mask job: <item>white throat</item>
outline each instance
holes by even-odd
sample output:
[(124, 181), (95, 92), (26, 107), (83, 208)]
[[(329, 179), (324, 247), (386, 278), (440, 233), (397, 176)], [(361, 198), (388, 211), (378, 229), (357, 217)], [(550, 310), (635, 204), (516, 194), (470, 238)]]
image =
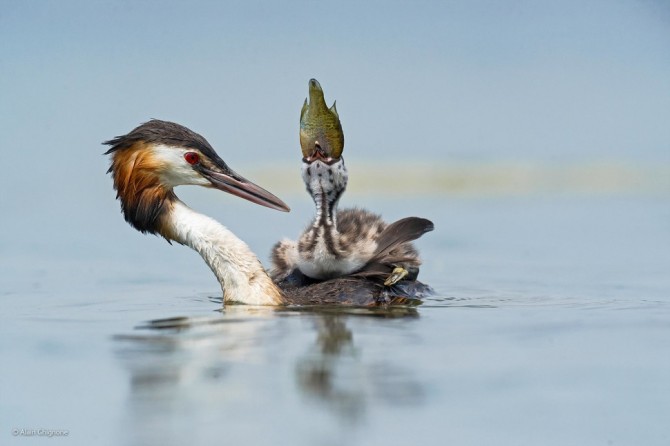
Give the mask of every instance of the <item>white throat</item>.
[(172, 208), (165, 220), (165, 237), (190, 247), (200, 254), (216, 276), (223, 290), (224, 302), (229, 303), (241, 303), (253, 305), (279, 305), (285, 303), (280, 291), (267, 274), (259, 260), (246, 243), (241, 240), (216, 220), (194, 211), (177, 199), (172, 204)]
[(314, 200), (316, 207), (316, 213), (313, 226), (318, 227), (322, 225), (332, 226), (335, 232), (336, 223), (337, 205), (341, 196), (346, 189), (348, 178), (348, 173), (342, 157), (336, 162), (329, 165), (318, 160), (311, 163), (302, 162), (302, 174), (303, 180), (308, 192)]

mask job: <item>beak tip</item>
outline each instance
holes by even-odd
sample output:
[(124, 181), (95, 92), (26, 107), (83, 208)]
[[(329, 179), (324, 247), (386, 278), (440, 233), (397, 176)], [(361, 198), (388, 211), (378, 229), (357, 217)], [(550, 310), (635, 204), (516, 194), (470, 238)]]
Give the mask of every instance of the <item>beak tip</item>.
[(232, 175), (205, 170), (204, 174), (210, 182), (212, 187), (223, 191), (247, 200), (259, 205), (284, 212), (290, 212), (290, 207), (280, 199), (268, 191), (236, 174), (232, 171)]
[(287, 213), (291, 211), (290, 207), (285, 203), (282, 200), (278, 199), (278, 201), (272, 206), (268, 206), (266, 203), (266, 206), (279, 211), (283, 212), (287, 212)]

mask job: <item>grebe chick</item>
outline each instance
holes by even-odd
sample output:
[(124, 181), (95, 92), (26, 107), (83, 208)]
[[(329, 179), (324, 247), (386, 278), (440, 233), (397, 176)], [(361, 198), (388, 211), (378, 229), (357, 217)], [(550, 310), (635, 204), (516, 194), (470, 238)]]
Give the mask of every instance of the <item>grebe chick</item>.
[(218, 189), (270, 208), (289, 212), (288, 206), (274, 195), (242, 177), (229, 168), (202, 136), (178, 124), (157, 120), (152, 120), (139, 126), (126, 135), (119, 136), (104, 143), (112, 147), (105, 153), (111, 156), (111, 164), (109, 168), (124, 217), (129, 224), (142, 233), (159, 234), (168, 240), (189, 246), (200, 254), (217, 278), (223, 290), (224, 303), (239, 303), (257, 305), (311, 304), (377, 305), (383, 303), (412, 303), (418, 288), (413, 284), (403, 287), (386, 288), (362, 276), (343, 278), (297, 288), (286, 285), (282, 287), (272, 281), (256, 256), (246, 244), (220, 223), (191, 209), (178, 199), (173, 190), (178, 185), (196, 185)]
[[(338, 203), (347, 186), (348, 174), (342, 155), (344, 144), (344, 135), (335, 103), (328, 109), (323, 91), (318, 81), (312, 78), (309, 82), (309, 102), (306, 98), (300, 116), (300, 142), (303, 155), (302, 166), (302, 177), (308, 192), (314, 200), (316, 211), (314, 219), (296, 241), (286, 239), (277, 243), (273, 249), (271, 275), (276, 281), (280, 281), (297, 271), (313, 280), (325, 280), (359, 272), (370, 262), (375, 261), (377, 272), (382, 264), (389, 271), (383, 281), (385, 285), (391, 286), (403, 279), (416, 280), (421, 262), (417, 251), (410, 242), (434, 226), (426, 220), (423, 232), (395, 233), (395, 243), (382, 259), (378, 254), (379, 241), (388, 225), (379, 215), (360, 208), (337, 210)], [(405, 226), (393, 227), (395, 231)]]

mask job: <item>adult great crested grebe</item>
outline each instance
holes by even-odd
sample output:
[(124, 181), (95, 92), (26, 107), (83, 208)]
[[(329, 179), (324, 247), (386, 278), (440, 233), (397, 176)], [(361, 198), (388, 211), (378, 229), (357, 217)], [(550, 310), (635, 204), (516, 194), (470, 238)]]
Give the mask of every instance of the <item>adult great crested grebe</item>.
[[(371, 305), (415, 303), (424, 286), (418, 282), (387, 288), (375, 280), (375, 264), (365, 274), (344, 277), (307, 286), (295, 287), (288, 284), (278, 285), (269, 277), (258, 259), (246, 244), (220, 223), (191, 209), (178, 199), (173, 190), (177, 185), (197, 185), (216, 188), (264, 206), (283, 211), (289, 211), (288, 206), (274, 195), (242, 177), (229, 168), (202, 136), (176, 123), (152, 120), (137, 127), (127, 134), (103, 143), (112, 146), (105, 154), (111, 155), (111, 164), (109, 168), (125, 219), (133, 227), (143, 233), (159, 234), (168, 240), (189, 246), (200, 254), (216, 276), (223, 290), (224, 303), (240, 303), (256, 305), (315, 304)], [(388, 244), (394, 245), (394, 233), (388, 233)]]
[[(328, 109), (323, 91), (318, 81), (312, 78), (309, 82), (309, 100), (305, 99), (300, 118), (300, 142), (303, 156), (302, 163), (302, 176), (308, 192), (313, 198), (316, 208), (315, 217), (296, 241), (283, 239), (273, 247), (271, 276), (277, 281), (288, 279), (292, 280), (301, 274), (312, 280), (326, 280), (355, 273), (373, 262), (388, 272), (383, 283), (389, 287), (404, 279), (414, 281), (418, 274), (420, 262), (419, 256), (411, 241), (434, 228), (429, 221), (410, 216), (409, 221), (423, 222), (422, 230), (417, 232), (416, 227), (405, 234), (396, 232), (408, 221), (404, 219), (388, 226), (380, 215), (358, 208), (337, 210), (338, 202), (347, 185), (348, 173), (343, 159), (344, 135), (335, 103)], [(380, 255), (379, 248), (385, 244), (385, 230), (396, 231), (395, 244)]]

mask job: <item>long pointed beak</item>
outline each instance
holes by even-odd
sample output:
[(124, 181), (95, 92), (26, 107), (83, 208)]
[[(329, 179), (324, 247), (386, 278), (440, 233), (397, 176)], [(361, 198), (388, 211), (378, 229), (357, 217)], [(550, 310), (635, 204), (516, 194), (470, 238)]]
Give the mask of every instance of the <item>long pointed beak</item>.
[(232, 194), (257, 204), (280, 211), (289, 212), (290, 208), (280, 199), (266, 190), (244, 178), (231, 170), (228, 174), (221, 173), (204, 168), (199, 170), (212, 184), (215, 188)]

